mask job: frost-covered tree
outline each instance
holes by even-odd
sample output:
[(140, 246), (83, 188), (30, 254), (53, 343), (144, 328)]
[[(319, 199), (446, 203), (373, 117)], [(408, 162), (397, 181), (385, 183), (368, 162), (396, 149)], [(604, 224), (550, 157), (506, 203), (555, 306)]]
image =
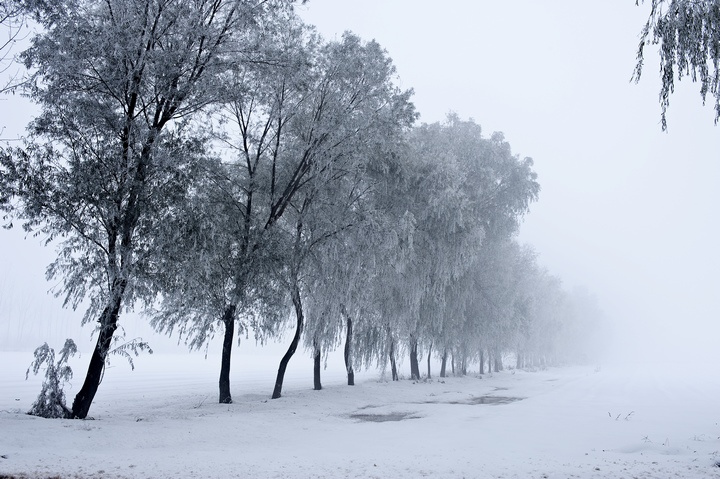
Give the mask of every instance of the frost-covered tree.
[[(371, 344), (358, 344), (358, 338), (364, 336), (366, 329), (376, 327), (377, 309), (376, 294), (379, 290), (381, 265), (389, 256), (382, 243), (392, 232), (388, 230), (390, 224), (383, 220), (381, 212), (376, 209), (377, 204), (367, 198), (360, 198), (351, 208), (355, 223), (326, 243), (314, 256), (318, 260), (313, 263), (314, 272), (307, 297), (308, 323), (306, 339), (306, 347), (317, 347), (326, 353), (335, 348), (344, 340), (344, 358), (348, 385), (354, 385), (354, 372), (357, 367), (377, 362), (379, 358), (386, 359), (387, 355), (377, 350), (383, 347), (376, 337)], [(366, 190), (362, 196), (372, 196), (372, 191)]]
[(306, 290), (308, 317), (305, 345), (314, 349), (316, 385), (319, 385), (320, 352), (328, 352), (340, 345), (342, 333), (345, 333), (344, 357), (349, 386), (354, 384), (355, 349), (353, 339), (353, 331), (364, 327), (367, 321), (366, 312), (374, 307), (372, 283), (377, 280), (377, 262), (382, 260), (378, 255), (385, 236), (389, 234), (389, 225), (375, 200), (377, 180), (369, 170), (367, 162), (370, 156), (376, 156), (375, 162), (384, 161), (389, 153), (378, 148), (375, 152), (367, 152), (365, 158), (359, 158), (354, 174), (344, 174), (344, 182), (334, 181), (335, 187), (327, 201), (323, 201), (314, 213), (323, 219), (323, 223), (314, 225), (314, 237), (321, 240), (315, 246), (311, 257), (309, 281)]
[(403, 280), (394, 283), (408, 290), (399, 295), (407, 299), (401, 314), (404, 333), (409, 339), (411, 377), (419, 379), (418, 345), (423, 340), (429, 348), (435, 338), (452, 329), (448, 292), (463, 276), (476, 257), (486, 237), (512, 234), (516, 230), (520, 216), (526, 212), (531, 201), (536, 199), (539, 189), (530, 159), (514, 156), (501, 134), (497, 133), (490, 138), (483, 138), (479, 125), (472, 121), (463, 121), (451, 114), (445, 124), (424, 125), (411, 132), (404, 195), (407, 199), (405, 205), (413, 226), (408, 235), (409, 253)]
[(266, 25), (274, 34), (265, 36), (253, 55), (254, 63), (232, 70), (223, 81), (223, 107), (211, 116), (220, 152), (220, 161), (203, 189), (196, 192), (197, 204), (192, 215), (203, 226), (185, 231), (189, 255), (181, 245), (177, 253), (190, 262), (168, 271), (171, 278), (162, 296), (161, 312), (153, 321), (159, 329), (177, 328), (193, 337), (191, 344), (198, 345), (213, 335), (218, 327), (224, 332), (220, 385), (220, 402), (230, 402), (229, 369), (236, 320), (252, 312), (254, 320), (246, 326), (262, 334), (273, 334), (279, 318), (286, 314), (288, 301), (296, 314), (296, 334), (279, 369), (278, 395), (287, 362), (297, 348), (304, 323), (303, 296), (308, 283), (308, 255), (339, 230), (352, 215), (341, 218), (338, 207), (357, 194), (343, 185), (362, 173), (362, 164), (368, 162), (368, 152), (382, 151), (376, 146), (415, 118), (408, 94), (397, 89), (392, 83), (394, 71), (390, 60), (376, 42), (366, 43), (348, 33), (340, 41), (323, 42), (310, 30), (291, 18), (284, 29)]
[(220, 104), (207, 121), (213, 125), (218, 160), (204, 173), (204, 178), (174, 219), (178, 239), (166, 244), (167, 258), (178, 257), (161, 269), (165, 284), (159, 311), (153, 315), (153, 324), (159, 330), (171, 333), (177, 330), (191, 348), (200, 348), (218, 332), (222, 333), (223, 343), (219, 384), (219, 401), (226, 404), (232, 401), (230, 389), (230, 359), (238, 320), (242, 332), (253, 331), (259, 341), (274, 333), (279, 322), (287, 313), (287, 297), (277, 281), (277, 272), (287, 261), (292, 242), (279, 226), (289, 201), (306, 178), (302, 158), (314, 156), (314, 144), (303, 145), (291, 130), (310, 94), (312, 60), (318, 45), (313, 35), (289, 12), (265, 21), (262, 34), (247, 55), (250, 61), (236, 64), (228, 71), (220, 86)]
[(77, 352), (77, 348), (73, 340), (67, 339), (60, 353), (60, 358), (55, 361), (55, 350), (45, 343), (34, 351), (34, 359), (26, 373), (26, 380), (29, 375), (31, 369), (36, 376), (42, 367), (45, 366), (45, 377), (41, 391), (28, 413), (29, 414), (46, 418), (72, 418), (72, 412), (66, 405), (64, 389), (65, 383), (71, 379), (73, 374), (72, 370), (68, 363), (69, 359)]
[(700, 94), (704, 104), (708, 95), (714, 98), (715, 123), (720, 119), (720, 0), (650, 0), (650, 12), (646, 23), (642, 30), (637, 55), (637, 62), (633, 78), (637, 83), (640, 79), (645, 59), (645, 48), (648, 44), (659, 45), (661, 89), (660, 96), (662, 130), (667, 128), (666, 113), (669, 106), (670, 96), (674, 90), (674, 81), (689, 77), (691, 81), (700, 83)]
[[(402, 116), (403, 121), (373, 136), (365, 147), (358, 149), (353, 171), (346, 167), (342, 182), (334, 181), (333, 200), (322, 202), (322, 209), (316, 212), (327, 223), (320, 231), (333, 231), (332, 237), (319, 246), (314, 254), (312, 282), (308, 285), (307, 304), (309, 316), (305, 346), (319, 347), (325, 352), (339, 346), (344, 332), (344, 358), (349, 386), (354, 384), (354, 368), (377, 363), (384, 364), (388, 357), (381, 334), (373, 336), (371, 331), (386, 330), (379, 325), (380, 312), (378, 307), (388, 267), (401, 252), (397, 247), (397, 238), (403, 225), (395, 216), (397, 208), (402, 202), (395, 187), (398, 180), (398, 159), (406, 147), (404, 129), (413, 119), (412, 111), (406, 109)], [(316, 371), (318, 358), (316, 354)]]
[(369, 171), (373, 186), (366, 216), (361, 228), (353, 230), (330, 255), (332, 271), (323, 282), (327, 285), (317, 291), (324, 291), (325, 301), (320, 303), (336, 309), (333, 296), (340, 302), (340, 317), (345, 327), (345, 364), (348, 375), (348, 384), (354, 383), (354, 368), (377, 366), (384, 367), (389, 363), (393, 380), (398, 380), (396, 358), (401, 352), (403, 345), (398, 334), (400, 323), (398, 315), (407, 299), (397, 295), (406, 290), (394, 282), (402, 280), (402, 267), (406, 264), (408, 245), (405, 239), (410, 227), (407, 215), (401, 213), (403, 200), (399, 188), (398, 159), (404, 155), (388, 155), (383, 163)]
[[(391, 60), (376, 42), (364, 42), (356, 36), (346, 33), (341, 40), (327, 43), (319, 52), (311, 97), (304, 106), (303, 114), (291, 125), (302, 144), (313, 148), (310, 155), (303, 157), (301, 184), (288, 203), (288, 228), (293, 237), (292, 257), (287, 267), (287, 282), (296, 314), (296, 333), (279, 367), (273, 398), (280, 397), (285, 368), (297, 348), (305, 323), (303, 297), (315, 295), (311, 280), (323, 270), (318, 264), (331, 259), (322, 255), (325, 244), (333, 240), (340, 241), (342, 233), (350, 230), (362, 234), (364, 208), (361, 203), (372, 184), (366, 172), (392, 152), (391, 148), (415, 119), (414, 109), (409, 100), (411, 92), (398, 89), (393, 83), (395, 70)], [(313, 348), (316, 352), (321, 338), (317, 337)]]
[(60, 243), (58, 258), (49, 268), (48, 276), (62, 279), (61, 287), (67, 303), (76, 306), (86, 299), (89, 304), (84, 321), (97, 320), (98, 338), (83, 385), (73, 402), (72, 415), (84, 419), (96, 393), (122, 308), (131, 308), (136, 301), (153, 299), (156, 287), (153, 276), (159, 238), (167, 234), (164, 221), (179, 200), (187, 195), (195, 172), (206, 156), (206, 145), (193, 120), (194, 115), (217, 99), (217, 78), (239, 59), (244, 47), (254, 44), (255, 30), (264, 16), (288, 2), (254, 2), (242, 0), (83, 0), (61, 3), (64, 8), (37, 16), (43, 29), (22, 56), (33, 73), (26, 92), (42, 109), (31, 125), (28, 144), (2, 157), (2, 188), (11, 193), (2, 206), (24, 220), (24, 226)]

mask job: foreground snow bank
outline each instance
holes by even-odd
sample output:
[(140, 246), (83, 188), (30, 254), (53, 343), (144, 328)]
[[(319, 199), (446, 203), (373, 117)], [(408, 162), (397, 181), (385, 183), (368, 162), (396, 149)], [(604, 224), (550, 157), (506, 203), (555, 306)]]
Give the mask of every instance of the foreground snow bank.
[(640, 370), (609, 371), (590, 368), (563, 368), (536, 372), (508, 371), (491, 376), (394, 383), (382, 380), (379, 373), (367, 372), (356, 387), (343, 386), (341, 369), (327, 371), (324, 391), (311, 391), (311, 370), (290, 373), (283, 399), (269, 400), (274, 374), (274, 362), (260, 362), (251, 370), (236, 370), (233, 380), (234, 404), (217, 405), (216, 360), (189, 355), (156, 355), (139, 359), (136, 371), (118, 367), (108, 371), (90, 413), (96, 420), (48, 420), (24, 415), (39, 389), (39, 379), (23, 380), (30, 354), (0, 352), (0, 475), (127, 478), (224, 477), (342, 477), (413, 478), (418, 477), (577, 478), (720, 478), (720, 415), (720, 388), (715, 377)]

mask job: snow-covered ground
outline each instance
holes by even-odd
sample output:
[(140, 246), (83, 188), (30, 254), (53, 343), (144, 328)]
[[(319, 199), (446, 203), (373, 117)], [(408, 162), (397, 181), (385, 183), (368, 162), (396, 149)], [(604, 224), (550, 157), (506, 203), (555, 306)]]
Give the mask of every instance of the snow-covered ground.
[[(589, 367), (553, 368), (539, 372), (507, 371), (490, 376), (437, 379), (425, 382), (389, 382), (378, 372), (364, 372), (355, 387), (344, 386), (341, 368), (326, 370), (323, 391), (313, 391), (310, 362), (303, 358), (289, 371), (283, 399), (269, 400), (276, 363), (261, 357), (256, 361), (242, 356), (233, 365), (234, 404), (217, 405), (217, 358), (186, 354), (157, 354), (138, 358), (134, 372), (118, 358), (107, 372), (90, 412), (94, 420), (49, 420), (25, 415), (38, 391), (41, 377), (23, 378), (32, 354), (3, 352), (0, 361), (0, 475), (25, 477), (174, 478), (178, 477), (319, 478), (353, 477), (372, 478), (720, 478), (720, 385), (716, 375), (696, 374), (692, 368), (674, 371), (663, 368), (634, 368), (616, 369)], [(78, 366), (72, 388), (68, 390), (69, 402), (85, 374)], [(485, 397), (522, 398), (505, 404)]]

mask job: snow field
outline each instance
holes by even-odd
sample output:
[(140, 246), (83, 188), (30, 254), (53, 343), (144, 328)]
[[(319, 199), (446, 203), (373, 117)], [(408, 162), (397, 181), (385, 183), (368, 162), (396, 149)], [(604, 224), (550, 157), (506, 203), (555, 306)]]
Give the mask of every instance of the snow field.
[[(699, 373), (637, 368), (614, 370), (587, 367), (555, 368), (537, 372), (507, 371), (490, 376), (438, 379), (415, 383), (411, 381), (387, 382), (375, 370), (358, 374), (356, 387), (344, 386), (343, 370), (335, 366), (325, 371), (322, 391), (312, 391), (312, 370), (307, 357), (291, 363), (282, 399), (270, 400), (276, 362), (264, 357), (238, 357), (232, 372), (233, 405), (217, 405), (217, 358), (186, 354), (157, 354), (138, 358), (134, 372), (118, 357), (107, 371), (90, 412), (94, 420), (47, 420), (24, 414), (39, 391), (40, 377), (23, 378), (31, 353), (0, 353), (0, 475), (119, 478), (230, 477), (304, 478), (308, 477), (443, 478), (720, 478), (720, 467), (713, 466), (720, 458), (720, 388), (713, 376)], [(484, 396), (524, 398), (507, 404), (469, 404)], [(77, 365), (76, 378), (67, 393), (70, 402), (85, 372)]]

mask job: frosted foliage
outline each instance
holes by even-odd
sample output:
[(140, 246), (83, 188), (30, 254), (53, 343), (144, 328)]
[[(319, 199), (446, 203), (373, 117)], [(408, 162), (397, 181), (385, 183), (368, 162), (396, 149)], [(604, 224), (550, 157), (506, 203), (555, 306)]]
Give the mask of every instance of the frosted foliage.
[(73, 340), (67, 339), (60, 353), (59, 359), (55, 361), (55, 351), (45, 343), (34, 351), (35, 358), (26, 372), (26, 379), (29, 375), (31, 369), (36, 376), (44, 364), (45, 366), (45, 378), (43, 382), (41, 391), (28, 414), (47, 418), (71, 418), (71, 412), (65, 404), (65, 395), (63, 390), (64, 384), (72, 378), (72, 370), (67, 363), (69, 358), (76, 354), (77, 348)]
[(639, 81), (644, 63), (644, 49), (647, 44), (659, 45), (661, 85), (660, 98), (663, 131), (667, 128), (666, 113), (669, 103), (669, 97), (673, 93), (675, 76), (679, 81), (688, 75), (693, 82), (701, 83), (700, 93), (704, 104), (709, 93), (714, 99), (716, 124), (720, 116), (720, 0), (652, 0), (649, 17), (642, 31), (637, 56), (637, 64), (633, 77), (635, 81)]

